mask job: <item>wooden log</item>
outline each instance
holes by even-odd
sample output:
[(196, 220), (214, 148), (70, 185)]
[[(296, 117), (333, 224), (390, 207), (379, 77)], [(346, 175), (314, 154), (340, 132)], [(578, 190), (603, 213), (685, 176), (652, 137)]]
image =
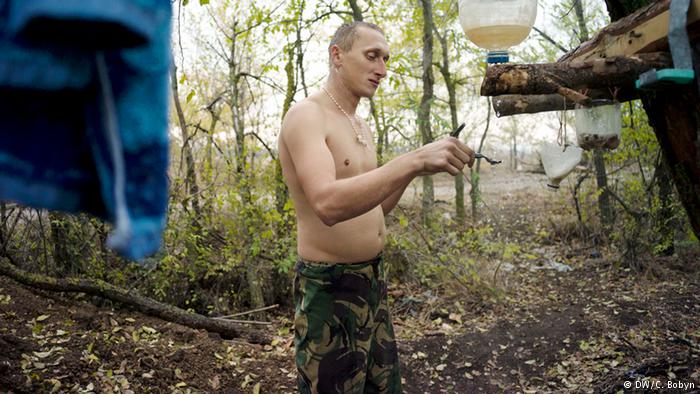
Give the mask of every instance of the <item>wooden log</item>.
[(626, 57), (620, 57), (561, 63), (531, 64), (522, 65), (514, 64), (506, 64), (489, 67), (481, 87), (481, 96), (495, 96), (509, 94), (531, 95), (536, 94), (552, 94), (556, 93), (564, 95), (572, 101), (579, 102), (586, 100), (586, 96), (577, 96), (572, 91), (579, 90), (623, 87), (627, 88), (632, 86), (640, 74), (653, 68), (660, 68), (673, 67), (669, 53), (649, 53)]
[[(668, 42), (667, 37), (669, 29), (670, 12), (669, 8), (671, 0), (661, 0), (653, 3), (605, 27), (592, 39), (582, 44), (577, 48), (561, 57), (558, 62), (580, 61), (621, 56), (628, 56), (636, 54), (663, 51), (668, 50)], [(700, 36), (700, 0), (692, 0), (688, 13), (688, 29), (691, 42)]]
[[(621, 56), (630, 56), (638, 54), (665, 51), (669, 50), (667, 38), (670, 15), (670, 0), (662, 0), (653, 2), (633, 13), (612, 23), (603, 29), (592, 39), (582, 44), (577, 48), (561, 57), (557, 63), (582, 62), (598, 59), (608, 59)], [(506, 116), (524, 113), (536, 113), (557, 110), (563, 107), (559, 95), (540, 96), (538, 92), (523, 92), (521, 96), (513, 95), (493, 100), (498, 116)], [(700, 0), (692, 0), (688, 14), (688, 28), (691, 41), (697, 40), (700, 36)], [(619, 90), (617, 99), (622, 102), (639, 98), (638, 92), (628, 86), (617, 86)], [(600, 89), (598, 93), (594, 88), (588, 95), (591, 99), (602, 98), (612, 99), (612, 95), (606, 93), (608, 89)], [(567, 99), (567, 109), (573, 108), (575, 101)]]
[(102, 297), (133, 307), (143, 313), (193, 328), (198, 329), (203, 329), (221, 334), (224, 338), (231, 338), (242, 337), (252, 343), (269, 343), (270, 339), (267, 334), (258, 329), (249, 329), (226, 320), (214, 319), (187, 311), (177, 307), (154, 300), (150, 298), (131, 293), (127, 289), (120, 288), (100, 280), (76, 278), (55, 278), (27, 272), (16, 267), (5, 258), (0, 258), (0, 273), (22, 284), (43, 290), (59, 292), (80, 292), (91, 295)]
[[(493, 97), (492, 101), (497, 117), (510, 116), (520, 114), (533, 114), (542, 112), (553, 111), (570, 110), (575, 108), (575, 102), (567, 99), (563, 96), (558, 94), (546, 94), (542, 95), (502, 95)], [(613, 89), (594, 89), (586, 92), (587, 97), (594, 100), (598, 99), (613, 100), (620, 102), (626, 102), (639, 98), (639, 92), (633, 88), (623, 88), (616, 91)]]
[(497, 117), (508, 116), (519, 114), (532, 114), (542, 112), (558, 110), (568, 110), (574, 108), (575, 103), (558, 94), (544, 94), (540, 95), (502, 95), (493, 97), (492, 102)]

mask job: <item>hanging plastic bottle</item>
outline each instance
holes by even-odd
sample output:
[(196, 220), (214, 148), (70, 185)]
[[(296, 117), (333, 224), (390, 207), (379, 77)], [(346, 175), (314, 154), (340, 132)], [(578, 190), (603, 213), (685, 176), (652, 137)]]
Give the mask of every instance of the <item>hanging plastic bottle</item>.
[(621, 123), (621, 108), (620, 103), (609, 100), (593, 100), (592, 106), (588, 107), (578, 104), (576, 105), (574, 113), (578, 145), (585, 150), (598, 149), (614, 149), (619, 145), (620, 141)]
[(568, 174), (572, 172), (582, 159), (583, 150), (577, 146), (569, 145), (563, 147), (557, 144), (543, 143), (540, 147), (539, 152), (545, 172), (548, 178), (547, 186), (558, 189), (561, 182), (565, 179)]
[(535, 22), (537, 13), (537, 0), (459, 0), (459, 11), (460, 23), (468, 38), (476, 45), (489, 51), (487, 58), (487, 63), (504, 63), (509, 61), (508, 49), (519, 44), (527, 38)]

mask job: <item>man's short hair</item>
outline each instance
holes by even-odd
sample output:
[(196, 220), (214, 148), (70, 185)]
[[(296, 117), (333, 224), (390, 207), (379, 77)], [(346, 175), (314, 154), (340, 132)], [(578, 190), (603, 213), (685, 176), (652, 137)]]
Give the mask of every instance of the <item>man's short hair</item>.
[(342, 51), (350, 51), (357, 37), (357, 30), (361, 27), (366, 27), (377, 31), (384, 35), (384, 31), (378, 26), (372, 23), (361, 21), (354, 21), (354, 22), (342, 24), (335, 32), (328, 47), (330, 56), (330, 49), (333, 45), (337, 45)]

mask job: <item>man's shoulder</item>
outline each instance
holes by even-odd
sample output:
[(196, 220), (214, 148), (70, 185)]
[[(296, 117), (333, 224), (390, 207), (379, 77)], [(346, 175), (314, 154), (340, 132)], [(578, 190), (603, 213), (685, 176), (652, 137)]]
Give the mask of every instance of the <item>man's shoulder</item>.
[(310, 129), (320, 131), (324, 130), (325, 118), (325, 111), (322, 105), (317, 98), (313, 96), (309, 96), (292, 106), (285, 115), (282, 126), (282, 134), (296, 134), (297, 130), (306, 130), (305, 135)]
[(296, 121), (300, 119), (307, 120), (317, 118), (318, 121), (323, 120), (325, 111), (321, 103), (315, 95), (312, 95), (296, 103), (289, 109), (284, 118), (284, 122), (292, 121)]

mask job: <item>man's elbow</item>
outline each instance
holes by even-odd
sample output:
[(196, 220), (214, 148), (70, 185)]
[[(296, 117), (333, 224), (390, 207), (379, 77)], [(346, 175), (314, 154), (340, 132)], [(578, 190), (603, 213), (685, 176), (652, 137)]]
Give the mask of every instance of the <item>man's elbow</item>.
[(326, 226), (331, 227), (340, 222), (341, 221), (334, 218), (328, 217), (323, 217), (325, 218), (321, 218), (321, 220)]
[(313, 205), (313, 209), (317, 217), (327, 226), (331, 227), (341, 221), (337, 212), (329, 203), (325, 202), (319, 202)]

